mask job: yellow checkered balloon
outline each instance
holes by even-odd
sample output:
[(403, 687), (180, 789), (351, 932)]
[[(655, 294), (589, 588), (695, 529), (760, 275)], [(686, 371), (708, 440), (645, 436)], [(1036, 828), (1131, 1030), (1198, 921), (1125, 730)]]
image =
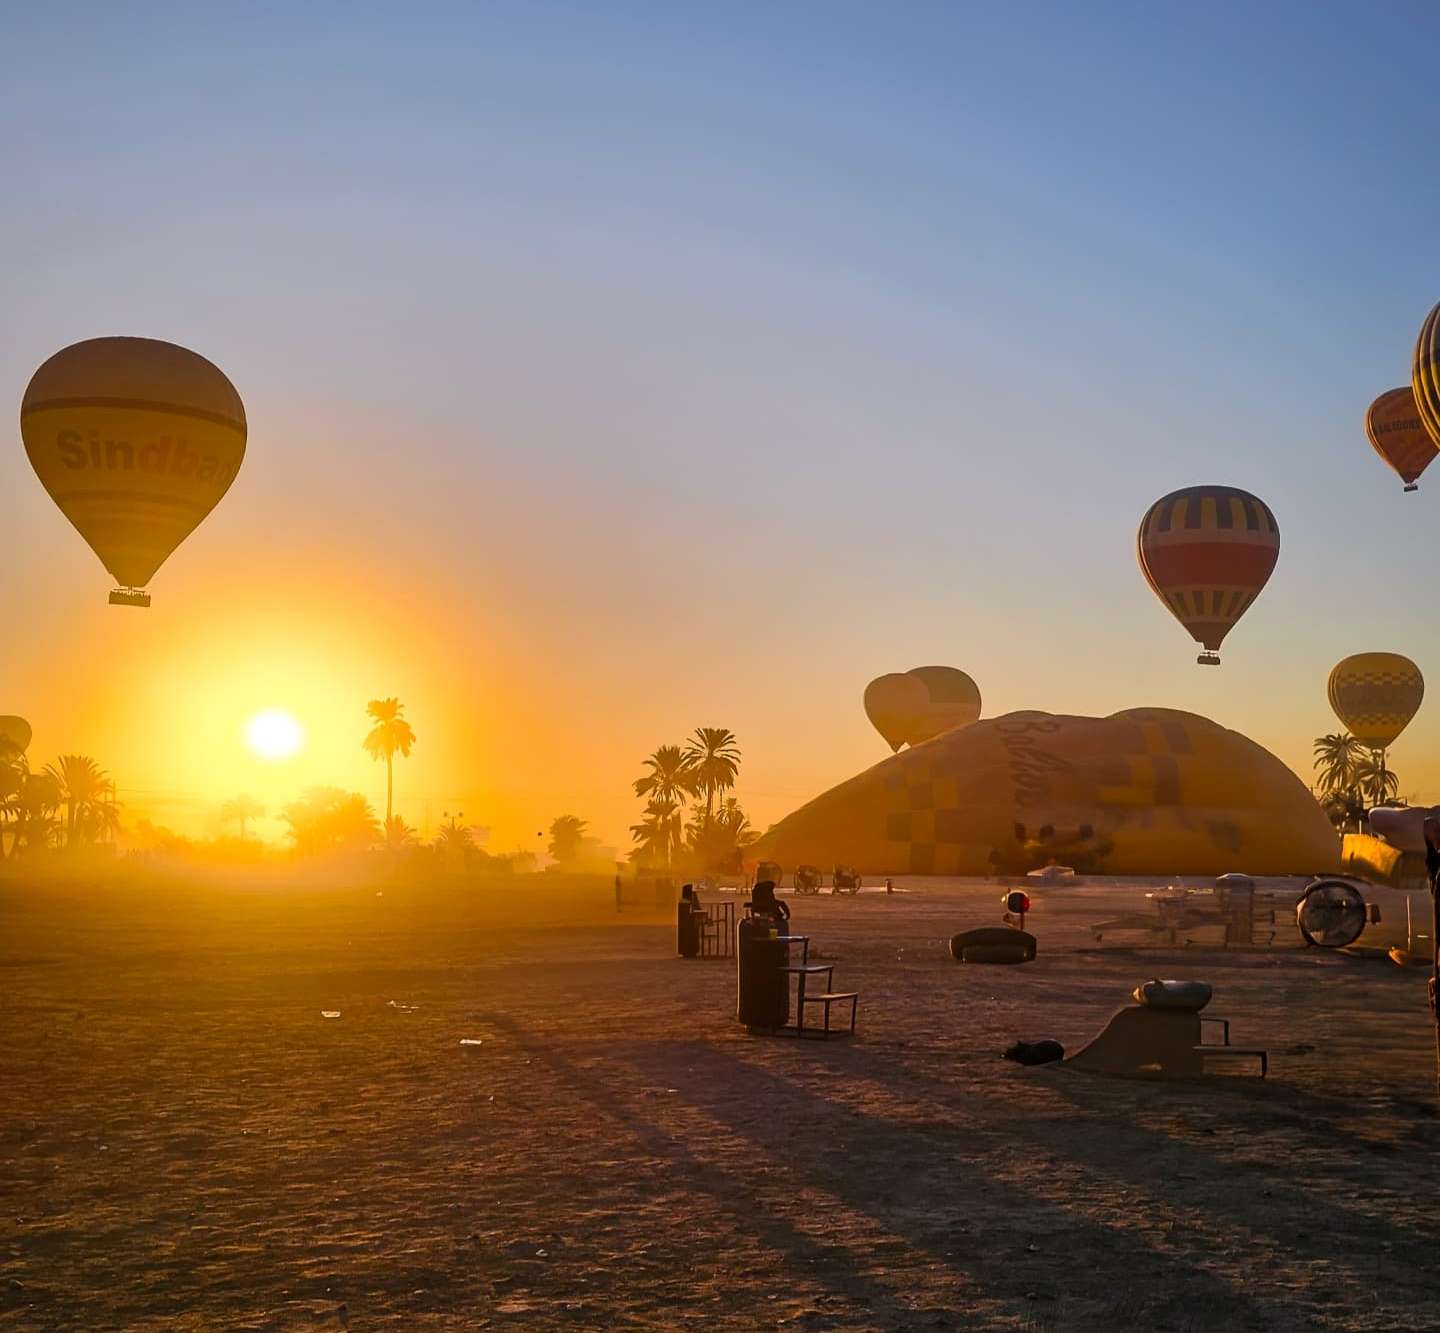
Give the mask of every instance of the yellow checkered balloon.
[(1328, 694), (1333, 711), (1354, 737), (1372, 749), (1384, 749), (1394, 742), (1418, 710), (1425, 694), (1423, 677), (1416, 663), (1401, 655), (1383, 652), (1370, 652), (1348, 656), (1334, 667), (1328, 680)]

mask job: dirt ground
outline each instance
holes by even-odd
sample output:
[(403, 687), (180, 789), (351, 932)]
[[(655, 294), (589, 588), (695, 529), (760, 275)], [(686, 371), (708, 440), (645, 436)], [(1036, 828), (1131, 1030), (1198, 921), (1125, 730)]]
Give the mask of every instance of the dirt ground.
[[(675, 959), (673, 925), (613, 910), (602, 888), (555, 903), (525, 879), (476, 891), (206, 887), (67, 889), (0, 883), (0, 1329), (103, 1330), (791, 1328), (1105, 1330), (1440, 1328), (1440, 1135), (1423, 973), (1301, 948), (1288, 926), (1273, 950), (1151, 949), (1116, 935), (1095, 946), (1086, 925), (1135, 902), (1133, 888), (1057, 888), (1037, 894), (1038, 961), (1022, 968), (958, 966), (946, 954), (951, 931), (999, 921), (997, 887), (914, 885), (904, 894), (798, 901), (794, 918), (861, 1001), (857, 1039), (828, 1044), (749, 1036), (735, 1024), (733, 964)], [(1140, 980), (1157, 975), (1209, 979), (1238, 1044), (1269, 1047), (1272, 1076), (1162, 1085), (1101, 1078), (1061, 1067), (1024, 1070), (997, 1057), (1016, 1036), (1082, 1044)]]

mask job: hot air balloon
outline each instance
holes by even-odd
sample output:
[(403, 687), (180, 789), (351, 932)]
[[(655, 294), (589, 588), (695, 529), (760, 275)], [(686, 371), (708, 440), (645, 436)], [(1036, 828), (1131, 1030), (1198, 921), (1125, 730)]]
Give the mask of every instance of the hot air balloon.
[(1204, 650), (1196, 659), (1200, 664), (1219, 665), (1218, 651), (1225, 636), (1261, 592), (1272, 572), (1279, 554), (1279, 531), (1273, 513), (1263, 501), (1242, 489), (1219, 485), (1191, 487), (1173, 492), (1154, 502), (1142, 520), (1136, 541), (1140, 568), (1151, 588)]
[(34, 373), (21, 404), (21, 428), (28, 457), (44, 488), (121, 586), (110, 593), (110, 603), (149, 606), (150, 596), (142, 590), (166, 559), (219, 502), (233, 481), (244, 457), (247, 432), (243, 403), (227, 377), (204, 357), (171, 343), (132, 337), (105, 337), (77, 343), (55, 354)]
[(1433, 442), (1440, 448), (1440, 303), (1430, 311), (1422, 326), (1413, 355), (1412, 366), (1412, 389), (1420, 421)]
[(927, 666), (913, 669), (906, 674), (919, 680), (926, 686), (928, 705), (909, 737), (912, 745), (974, 722), (980, 717), (981, 697), (978, 687), (968, 674), (956, 668), (945, 666)]
[(1375, 451), (1405, 482), (1404, 491), (1409, 492), (1417, 490), (1416, 481), (1437, 454), (1437, 447), (1421, 421), (1412, 386), (1403, 386), (1383, 393), (1367, 410), (1365, 422), (1366, 434)]
[(1333, 668), (1328, 681), (1329, 700), (1336, 715), (1354, 737), (1372, 750), (1385, 750), (1398, 737), (1418, 710), (1424, 695), (1424, 678), (1416, 664), (1402, 655), (1384, 652), (1369, 652), (1346, 657)]
[(864, 693), (864, 708), (871, 722), (894, 751), (912, 739), (929, 705), (929, 693), (923, 681), (907, 673), (891, 673), (871, 680)]
[(17, 756), (23, 754), (28, 747), (32, 736), (30, 724), (23, 718), (16, 716), (0, 715), (0, 758), (8, 752)]

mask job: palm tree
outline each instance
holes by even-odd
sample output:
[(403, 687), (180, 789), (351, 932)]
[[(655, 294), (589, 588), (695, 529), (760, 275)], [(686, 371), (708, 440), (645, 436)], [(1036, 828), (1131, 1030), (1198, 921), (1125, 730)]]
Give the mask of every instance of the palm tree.
[(706, 797), (705, 822), (709, 823), (713, 815), (715, 797), (734, 786), (741, 757), (734, 733), (726, 728), (701, 727), (696, 730), (683, 751), (682, 758), (692, 774), (696, 789)]
[(385, 831), (387, 847), (398, 849), (415, 847), (420, 843), (417, 831), (399, 816), (393, 816), (386, 822)]
[(49, 771), (36, 774), (26, 772), (16, 804), (17, 824), (11, 852), (23, 844), (27, 849), (48, 844), (54, 825), (54, 815), (62, 800), (61, 786)]
[(704, 870), (728, 873), (739, 869), (742, 850), (758, 837), (736, 798), (727, 797), (708, 820), (703, 814), (692, 820), (687, 830), (690, 847)]
[(632, 838), (638, 845), (632, 854), (633, 858), (643, 863), (652, 864), (657, 861), (664, 869), (669, 867), (675, 850), (680, 846), (682, 837), (682, 820), (681, 807), (676, 801), (653, 798), (647, 804), (643, 821), (631, 827)]
[(416, 738), (409, 723), (402, 717), (403, 706), (396, 698), (371, 700), (367, 705), (367, 715), (377, 723), (364, 739), (363, 746), (375, 760), (384, 759), (387, 767), (387, 796), (385, 820), (387, 829), (393, 816), (393, 757), (397, 752), (403, 757), (408, 757)]
[(1397, 775), (1385, 766), (1383, 751), (1376, 750), (1357, 764), (1354, 776), (1355, 786), (1370, 806), (1381, 805), (1392, 799), (1398, 794), (1400, 783)]
[(77, 826), (86, 842), (93, 843), (100, 841), (112, 841), (121, 830), (120, 813), (120, 803), (110, 798), (100, 798), (87, 802), (77, 814)]
[(435, 850), (448, 860), (455, 860), (465, 858), (474, 846), (473, 836), (470, 828), (459, 823), (464, 814), (463, 810), (452, 817), (447, 810), (445, 814), (446, 822), (442, 824), (432, 844)]
[[(16, 850), (20, 837), (19, 822), (22, 816), (22, 806), (21, 799), (28, 773), (23, 757), (11, 747), (11, 752), (0, 751), (0, 818), (6, 823), (16, 823), (11, 839), (11, 854)], [(5, 858), (3, 830), (0, 830), (0, 861)]]
[(550, 838), (547, 848), (550, 855), (557, 864), (564, 865), (575, 862), (578, 858), (587, 835), (587, 822), (571, 814), (555, 818), (550, 827)]
[(284, 806), (280, 816), (289, 824), (297, 853), (304, 855), (337, 850), (359, 850), (372, 846), (380, 837), (380, 826), (368, 802), (362, 795), (331, 787), (316, 787), (308, 790), (301, 799)]
[(1358, 767), (1368, 757), (1365, 747), (1354, 737), (1346, 733), (1331, 733), (1314, 739), (1313, 748), (1322, 793), (1328, 793), (1347, 789), (1355, 785)]
[(111, 787), (110, 778), (91, 757), (71, 754), (60, 756), (57, 764), (47, 766), (45, 772), (57, 783), (66, 812), (64, 825), (66, 848), (74, 845), (77, 829), (77, 816), (93, 803), (104, 800)]
[(693, 772), (678, 745), (662, 745), (645, 762), (651, 771), (633, 782), (635, 796), (649, 798), (653, 802), (670, 803), (682, 808), (687, 799), (695, 795), (698, 789)]
[(220, 817), (225, 824), (238, 822), (240, 829), (240, 840), (245, 841), (248, 822), (263, 815), (266, 808), (249, 795), (241, 795), (221, 806)]

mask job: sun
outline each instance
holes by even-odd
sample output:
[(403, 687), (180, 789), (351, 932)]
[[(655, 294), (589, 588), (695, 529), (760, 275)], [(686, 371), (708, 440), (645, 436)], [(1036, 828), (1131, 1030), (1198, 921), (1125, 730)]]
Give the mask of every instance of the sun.
[(290, 758), (302, 747), (305, 737), (304, 729), (291, 713), (278, 709), (267, 709), (254, 716), (246, 726), (246, 740), (251, 749), (261, 758), (269, 760), (281, 760)]

